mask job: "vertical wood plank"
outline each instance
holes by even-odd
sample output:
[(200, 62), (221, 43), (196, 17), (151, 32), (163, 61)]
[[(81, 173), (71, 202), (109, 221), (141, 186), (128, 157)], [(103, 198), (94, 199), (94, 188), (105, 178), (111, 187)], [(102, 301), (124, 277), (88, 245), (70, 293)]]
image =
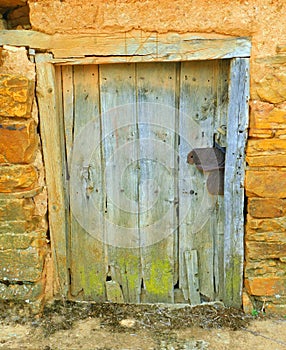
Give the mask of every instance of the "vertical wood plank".
[[(214, 235), (214, 278), (215, 300), (223, 300), (224, 288), (224, 235), (225, 210), (224, 205), (224, 195), (218, 195), (216, 201), (214, 220), (212, 222), (212, 228)], [(217, 105), (214, 126), (215, 142), (221, 147), (226, 147), (226, 135), (221, 134), (219, 131), (221, 129), (227, 132), (228, 116), (228, 88), (229, 80), (230, 60), (219, 60), (215, 74), (215, 78), (217, 82)]]
[(65, 142), (66, 156), (69, 164), (70, 160), (73, 142), (73, 137), (74, 115), (74, 99), (73, 70), (73, 66), (61, 66), (62, 78), (62, 86), (63, 104), (64, 126), (64, 140)]
[(65, 212), (65, 218), (66, 236), (67, 258), (68, 280), (69, 285), (70, 283), (70, 275), (69, 268), (70, 264), (69, 257), (69, 241), (70, 227), (69, 204), (69, 179), (68, 181), (69, 176), (68, 165), (66, 161), (66, 154), (67, 156), (66, 149), (65, 133), (64, 116), (64, 105), (63, 103), (64, 97), (62, 73), (61, 67), (55, 67), (55, 81), (57, 92), (57, 99), (58, 121), (58, 128), (60, 140), (60, 144), (59, 146), (61, 151), (62, 161), (63, 162), (61, 175), (64, 181), (63, 185), (64, 185)]
[[(72, 177), (70, 185), (72, 191), (80, 191), (81, 195), (75, 197), (71, 191), (71, 201), (77, 199), (77, 208), (80, 208), (80, 216), (77, 209), (73, 211), (74, 203), (71, 203), (71, 225), (70, 246), (71, 256), (70, 260), (71, 274), (71, 294), (79, 300), (86, 300), (105, 301), (105, 276), (106, 274), (104, 262), (103, 227), (100, 220), (95, 220), (103, 210), (101, 165), (100, 140), (99, 92), (98, 89), (98, 66), (94, 65), (89, 66), (78, 66), (73, 68), (73, 72), (74, 96), (66, 99), (65, 113), (65, 124), (69, 131), (68, 134), (73, 140), (74, 153), (69, 166), (73, 171), (77, 171), (77, 178), (80, 183), (75, 183)], [(70, 100), (74, 101), (73, 107), (74, 113), (74, 123), (72, 124)], [(73, 135), (69, 134), (73, 129)], [(67, 85), (70, 80), (68, 75), (68, 80)], [(69, 90), (73, 87), (69, 86)], [(67, 148), (71, 146), (70, 143)]]
[(117, 283), (122, 290), (124, 302), (140, 302), (141, 280), (138, 220), (138, 164), (137, 160), (138, 144), (135, 80), (135, 64), (126, 64), (124, 65), (108, 65), (100, 67), (100, 84), (101, 106), (103, 137), (103, 161), (105, 165), (105, 186), (106, 190), (105, 205), (105, 241), (107, 245), (107, 256), (108, 278)]
[(179, 246), (180, 255), (179, 259), (180, 263), (180, 285), (182, 289), (186, 300), (190, 299), (188, 284), (187, 273), (184, 258), (184, 250), (197, 250), (198, 258), (199, 279), (200, 293), (208, 300), (213, 300), (214, 295), (213, 274), (213, 249), (214, 241), (212, 229), (212, 217), (214, 214), (214, 204), (215, 199), (207, 192), (206, 183), (208, 175), (201, 172), (193, 165), (186, 164), (187, 154), (194, 148), (213, 146), (214, 121), (216, 111), (217, 99), (216, 83), (214, 75), (217, 62), (182, 62), (181, 69), (180, 121), (180, 143), (179, 147), (180, 151), (179, 170), (180, 221)]
[(176, 215), (177, 197), (176, 186), (177, 176), (176, 123), (175, 103), (176, 99), (176, 64), (149, 63), (149, 64), (137, 64), (138, 113), (139, 133), (140, 176), (139, 189), (139, 209), (140, 215), (139, 220), (140, 232), (142, 271), (143, 282), (142, 299), (147, 302), (174, 302), (174, 239), (177, 233), (177, 219)]
[(198, 262), (197, 251), (195, 250), (190, 251), (186, 250), (184, 253), (185, 260), (187, 273), (187, 277), (189, 296), (191, 301), (193, 305), (196, 305), (201, 303), (201, 299), (199, 291), (199, 277)]
[(51, 54), (36, 54), (37, 85), (37, 94), (40, 118), (40, 129), (42, 142), (47, 185), (49, 200), (48, 204), (49, 214), (49, 223), (52, 252), (55, 270), (54, 283), (54, 293), (66, 297), (68, 290), (67, 255), (66, 244), (67, 240), (66, 233), (66, 222), (64, 184), (63, 171), (63, 163), (59, 128), (58, 93), (55, 82), (55, 71), (53, 65), (46, 62), (52, 59)]
[(244, 247), (243, 243), (244, 233), (244, 184), (245, 162), (245, 146), (247, 138), (248, 116), (249, 82), (249, 59), (241, 58), (232, 59), (230, 72), (229, 93), (228, 121), (227, 138), (226, 166), (225, 171), (225, 199), (224, 197), (225, 213), (224, 266), (225, 289), (224, 300), (225, 304), (228, 305), (240, 307), (242, 302), (241, 295), (242, 291)]

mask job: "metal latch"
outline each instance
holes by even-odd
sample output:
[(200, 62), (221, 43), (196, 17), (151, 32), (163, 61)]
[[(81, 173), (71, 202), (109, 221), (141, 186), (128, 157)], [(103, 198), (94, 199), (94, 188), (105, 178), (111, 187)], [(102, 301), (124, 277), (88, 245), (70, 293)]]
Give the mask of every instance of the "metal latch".
[(209, 173), (207, 181), (207, 188), (209, 193), (213, 195), (220, 195), (224, 194), (224, 179), (225, 157), (225, 149), (215, 144), (215, 147), (199, 148), (194, 149), (188, 154), (187, 159), (187, 163), (195, 165), (198, 170)]

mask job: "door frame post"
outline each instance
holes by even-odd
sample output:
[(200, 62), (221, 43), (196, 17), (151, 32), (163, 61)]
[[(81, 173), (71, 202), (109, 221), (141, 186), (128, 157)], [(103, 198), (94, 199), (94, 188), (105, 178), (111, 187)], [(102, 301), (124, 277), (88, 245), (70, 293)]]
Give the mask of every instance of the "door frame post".
[(224, 303), (228, 306), (240, 307), (242, 303), (243, 271), (244, 261), (244, 189), (245, 167), (245, 150), (247, 138), (248, 120), (249, 84), (249, 59), (243, 58), (235, 58), (231, 60), (229, 86), (229, 98), (227, 128), (227, 143), (225, 164), (224, 199), (225, 216), (224, 237)]

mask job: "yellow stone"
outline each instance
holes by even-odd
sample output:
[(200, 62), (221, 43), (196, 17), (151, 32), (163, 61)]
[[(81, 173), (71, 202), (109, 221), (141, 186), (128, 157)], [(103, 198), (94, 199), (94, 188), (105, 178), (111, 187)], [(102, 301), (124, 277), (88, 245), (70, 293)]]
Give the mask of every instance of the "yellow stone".
[(286, 198), (286, 171), (280, 170), (267, 170), (263, 171), (249, 170), (246, 173), (246, 178), (245, 182), (246, 194), (249, 197), (254, 197), (277, 198)]
[(36, 126), (33, 120), (23, 121), (14, 121), (12, 120), (0, 122), (0, 163), (21, 163), (19, 164), (29, 163), (34, 160), (35, 154), (38, 144), (38, 139), (36, 133)]
[(20, 192), (34, 188), (37, 181), (38, 175), (36, 170), (34, 166), (30, 165), (11, 165), (7, 166), (0, 166), (0, 192), (6, 193), (15, 192)]
[(285, 167), (286, 165), (286, 155), (270, 155), (266, 156), (246, 157), (247, 164), (250, 166), (257, 167)]
[(250, 295), (263, 296), (270, 296), (274, 295), (285, 294), (286, 283), (286, 279), (285, 278), (273, 277), (269, 277), (265, 278), (261, 277), (256, 277), (258, 278), (250, 278), (245, 280), (245, 286), (247, 291)]
[(246, 291), (243, 291), (242, 296), (243, 310), (246, 314), (250, 314), (254, 308), (251, 300), (249, 296)]
[(247, 145), (246, 152), (248, 156), (256, 156), (267, 155), (271, 154), (271, 155), (279, 153), (281, 154), (285, 154), (286, 156), (286, 140), (282, 139), (272, 139), (260, 140), (256, 140), (250, 139), (252, 140), (249, 140)]
[(7, 117), (29, 117), (32, 107), (32, 103), (34, 95), (34, 82), (23, 76), (16, 76), (8, 74), (0, 74), (0, 116)]
[(246, 255), (246, 259), (256, 260), (275, 259), (279, 259), (280, 257), (284, 257), (286, 254), (286, 243), (278, 242), (270, 242), (250, 241), (246, 241), (245, 248)]
[(266, 76), (260, 81), (258, 85), (257, 92), (258, 95), (261, 99), (263, 101), (269, 102), (274, 104), (284, 102), (286, 99), (286, 73), (282, 72), (278, 72), (276, 73), (270, 74)]
[(249, 198), (248, 201), (248, 212), (252, 217), (257, 218), (271, 218), (282, 217), (286, 215), (286, 200), (284, 199), (272, 198)]
[(286, 129), (286, 108), (281, 108), (275, 107), (271, 104), (263, 102), (255, 101), (251, 103), (250, 125), (250, 129)]
[(247, 215), (246, 230), (247, 234), (253, 232), (251, 233), (260, 232), (280, 232), (284, 233), (285, 231), (285, 220), (282, 216), (282, 218), (266, 218), (260, 219), (252, 218), (249, 214)]

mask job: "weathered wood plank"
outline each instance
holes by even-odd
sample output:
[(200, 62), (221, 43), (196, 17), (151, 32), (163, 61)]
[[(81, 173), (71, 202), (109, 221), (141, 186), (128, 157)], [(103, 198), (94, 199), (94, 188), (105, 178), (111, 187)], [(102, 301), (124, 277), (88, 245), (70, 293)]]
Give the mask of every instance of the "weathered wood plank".
[[(239, 56), (244, 57), (250, 56), (250, 47), (249, 40), (245, 38), (236, 38), (210, 39), (190, 34), (182, 34), (172, 33), (168, 34), (144, 33), (130, 33), (91, 37), (81, 35), (73, 38), (55, 36), (52, 42), (52, 51), (55, 58), (92, 55), (99, 56), (126, 56), (147, 57), (148, 61), (156, 59), (160, 59), (163, 61), (178, 61), (187, 60), (227, 58)], [(145, 62), (143, 59), (138, 62)]]
[[(98, 61), (91, 61), (89, 58), (88, 64), (94, 64), (122, 62), (167, 61), (200, 60), (239, 57), (250, 57), (250, 42), (249, 38), (241, 38), (218, 35), (187, 33), (182, 34), (176, 33), (168, 33), (160, 34), (152, 32), (137, 31), (133, 31), (125, 33), (103, 34), (94, 35), (92, 34), (59, 34), (49, 35), (32, 31), (2, 30), (0, 33), (0, 45), (28, 46), (28, 47), (48, 50), (52, 52), (55, 58), (61, 58), (91, 56), (115, 56), (106, 59), (102, 58)], [(79, 64), (77, 60), (71, 64)], [(80, 64), (84, 64), (82, 60)]]
[(59, 131), (59, 123), (58, 102), (55, 81), (55, 71), (53, 65), (47, 62), (51, 60), (51, 55), (47, 54), (38, 54), (36, 57), (37, 79), (37, 93), (40, 117), (41, 122), (40, 127), (44, 158), (47, 188), (49, 197), (48, 205), (49, 209), (49, 219), (51, 242), (55, 271), (54, 281), (55, 285), (55, 294), (59, 294), (66, 297), (68, 290), (67, 257), (66, 243), (67, 241), (66, 232), (66, 224), (65, 207), (64, 182), (62, 169), (63, 163), (61, 148), (61, 143)]
[[(224, 224), (225, 220), (224, 195), (218, 195), (216, 199), (216, 204), (214, 209), (216, 212), (214, 216), (215, 220), (211, 223), (214, 236), (214, 282), (215, 296), (216, 300), (223, 300), (224, 288), (224, 263), (223, 259), (224, 255)], [(215, 142), (221, 147), (226, 147), (226, 135), (220, 131), (224, 129), (227, 134), (228, 116), (227, 117), (228, 109), (228, 86), (229, 82), (230, 60), (219, 60), (215, 72), (215, 79), (217, 82), (217, 102), (216, 113), (214, 123)]]
[(246, 57), (250, 56), (250, 47), (249, 40), (245, 38), (239, 38), (209, 39), (189, 34), (167, 34), (145, 33), (145, 35), (131, 34), (126, 34), (105, 36), (91, 37), (81, 35), (73, 38), (67, 37), (55, 37), (52, 42), (52, 51), (55, 58), (92, 55), (99, 56), (118, 56), (118, 60), (121, 56), (134, 57), (134, 62), (155, 61), (153, 60), (168, 61), (201, 60), (237, 57)]
[(137, 160), (138, 144), (135, 79), (135, 67), (133, 63), (128, 65), (109, 65), (100, 67), (100, 97), (103, 135), (102, 136), (103, 158), (105, 169), (105, 212), (104, 217), (105, 221), (105, 241), (107, 245), (107, 262), (109, 278), (121, 286), (125, 302), (140, 302), (141, 280), (138, 220), (138, 164)]
[(152, 63), (137, 65), (138, 112), (139, 134), (140, 177), (139, 188), (139, 220), (141, 252), (144, 302), (174, 302), (174, 296), (174, 244), (174, 239), (177, 234), (177, 222), (176, 211), (177, 201), (176, 184), (177, 178), (176, 125), (176, 112), (175, 108), (176, 90), (176, 65), (172, 63)]
[(224, 291), (225, 289), (224, 300), (225, 304), (240, 307), (242, 302), (241, 297), (242, 290), (244, 247), (243, 243), (244, 233), (244, 184), (245, 162), (245, 146), (247, 138), (248, 116), (249, 82), (249, 59), (232, 59), (231, 66), (229, 88), (228, 125), (227, 136), (227, 146), (225, 176), (225, 196), (224, 200), (225, 210), (225, 227), (224, 250)]
[(73, 66), (66, 66), (61, 68), (62, 76), (62, 97), (63, 101), (64, 129), (64, 135), (66, 156), (68, 164), (70, 164), (70, 160), (73, 142), (74, 110), (74, 96), (73, 73)]
[[(42, 33), (30, 30), (0, 30), (0, 45), (26, 46), (27, 47), (44, 50), (49, 50), (51, 47), (51, 36), (47, 34)], [(50, 55), (49, 60), (53, 59)]]
[(214, 248), (214, 242), (212, 221), (216, 220), (214, 211), (215, 201), (216, 199), (208, 193), (206, 186), (208, 174), (200, 171), (193, 165), (186, 164), (187, 155), (193, 148), (208, 147), (213, 147), (214, 126), (214, 122), (216, 110), (217, 96), (215, 73), (218, 61), (209, 61), (207, 62), (182, 62), (181, 69), (180, 120), (180, 142), (179, 151), (180, 157), (179, 162), (180, 175), (179, 173), (180, 213), (180, 255), (179, 259), (180, 263), (180, 285), (182, 289), (186, 300), (190, 299), (187, 272), (185, 264), (184, 253), (185, 250), (197, 250), (198, 258), (199, 277), (200, 293), (211, 300), (214, 296), (213, 260)]
[(70, 201), (69, 196), (69, 177), (66, 159), (67, 158), (66, 154), (65, 135), (63, 104), (62, 94), (63, 90), (62, 77), (62, 71), (60, 66), (55, 66), (55, 79), (56, 91), (58, 92), (57, 96), (57, 100), (58, 106), (57, 104), (58, 118), (58, 129), (60, 140), (60, 145), (59, 145), (63, 162), (62, 169), (62, 177), (64, 180), (65, 207), (66, 231), (67, 243), (66, 241), (67, 251), (67, 258), (68, 278), (68, 282), (70, 282), (69, 265), (70, 267), (69, 260), (69, 238), (70, 224), (69, 205)]
[(199, 290), (199, 279), (198, 260), (197, 251), (195, 250), (191, 250), (193, 251), (185, 251), (184, 254), (186, 266), (187, 274), (187, 279), (189, 294), (190, 301), (192, 305), (196, 305), (201, 303), (201, 300)]
[(106, 281), (106, 298), (108, 302), (117, 303), (124, 303), (124, 300), (122, 291), (121, 287), (118, 282), (112, 280), (110, 281)]
[[(77, 209), (71, 202), (70, 262), (71, 272), (71, 294), (77, 299), (86, 300), (105, 301), (105, 275), (106, 277), (103, 237), (103, 226), (101, 220), (96, 220), (102, 213), (103, 209), (101, 165), (100, 140), (99, 141), (100, 131), (98, 77), (98, 66), (84, 66), (74, 67), (72, 80), (74, 85), (73, 92), (73, 97), (74, 123), (73, 123), (69, 114), (64, 116), (67, 117), (66, 126), (71, 127), (73, 131), (73, 139), (74, 153), (69, 166), (74, 171), (78, 169), (77, 183), (72, 176), (70, 184), (71, 192), (71, 201), (76, 200)], [(65, 110), (68, 114), (70, 105), (70, 98), (67, 98)], [(77, 191), (81, 191), (81, 195), (77, 196), (73, 195)], [(83, 153), (79, 156), (78, 150)], [(71, 81), (69, 75), (67, 80)], [(69, 89), (73, 88), (69, 85)], [(97, 128), (95, 132), (92, 131)]]

